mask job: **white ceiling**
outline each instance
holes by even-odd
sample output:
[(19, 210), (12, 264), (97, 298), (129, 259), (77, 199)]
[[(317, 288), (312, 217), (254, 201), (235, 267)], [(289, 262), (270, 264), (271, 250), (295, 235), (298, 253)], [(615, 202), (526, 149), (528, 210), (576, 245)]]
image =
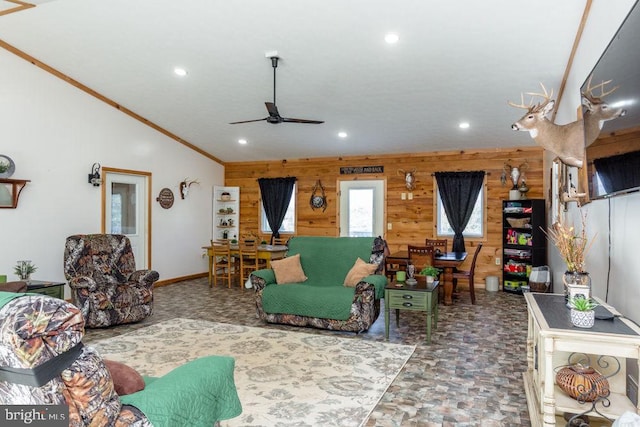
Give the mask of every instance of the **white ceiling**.
[[(507, 100), (519, 101), (521, 91), (537, 90), (539, 82), (558, 91), (585, 6), (585, 0), (513, 0), (453, 1), (415, 0), (387, 1), (375, 0), (271, 1), (169, 0), (47, 0), (32, 2), (36, 7), (0, 16), (0, 39), (10, 44), (225, 162), (274, 159), (402, 153), (534, 145), (527, 132), (513, 132), (509, 126), (525, 112), (508, 106)], [(277, 76), (277, 104), (282, 116), (326, 121), (319, 125), (261, 122), (233, 125), (228, 122), (267, 117), (264, 101), (273, 101), (271, 63), (264, 53), (276, 50), (281, 58)], [(399, 43), (390, 46), (383, 41), (386, 32), (398, 33)], [(180, 79), (172, 72), (175, 65), (187, 68), (189, 75)], [(457, 127), (459, 122), (468, 121), (472, 127), (463, 131)], [(345, 140), (337, 136), (339, 130), (349, 133)], [(248, 139), (248, 145), (238, 145), (238, 138)]]

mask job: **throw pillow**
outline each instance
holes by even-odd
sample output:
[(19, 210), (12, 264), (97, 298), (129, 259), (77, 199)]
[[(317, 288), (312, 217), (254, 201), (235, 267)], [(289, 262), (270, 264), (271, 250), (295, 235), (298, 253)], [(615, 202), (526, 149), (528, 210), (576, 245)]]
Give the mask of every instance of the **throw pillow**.
[(344, 281), (344, 286), (354, 287), (365, 277), (375, 273), (378, 267), (378, 264), (373, 264), (367, 263), (358, 257), (354, 265), (348, 273)]
[(108, 369), (111, 375), (116, 393), (120, 396), (131, 394), (143, 390), (145, 386), (142, 376), (134, 369), (122, 363), (115, 361), (105, 359), (104, 362)]
[(271, 267), (275, 275), (277, 284), (298, 283), (306, 281), (307, 277), (304, 272), (300, 263), (300, 254), (295, 255), (271, 262)]

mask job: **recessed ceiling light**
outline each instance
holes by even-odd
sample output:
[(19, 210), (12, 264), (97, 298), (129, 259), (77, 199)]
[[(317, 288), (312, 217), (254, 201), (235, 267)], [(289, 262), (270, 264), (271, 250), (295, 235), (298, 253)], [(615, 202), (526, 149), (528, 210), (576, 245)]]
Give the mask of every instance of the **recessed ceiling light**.
[(464, 129), (466, 129), (470, 127), (470, 124), (467, 122), (463, 122), (459, 123), (459, 128)]
[(342, 131), (338, 133), (338, 137), (343, 138), (345, 138), (349, 135), (346, 132)]
[(182, 77), (186, 76), (188, 74), (186, 69), (180, 67), (176, 67), (175, 69), (174, 67), (174, 73), (179, 76)]
[(239, 138), (238, 143), (243, 145), (246, 144), (247, 144), (247, 140), (245, 139), (240, 139)]
[(397, 34), (393, 33), (389, 33), (385, 35), (385, 41), (389, 44), (394, 44), (398, 42), (399, 41), (399, 37)]

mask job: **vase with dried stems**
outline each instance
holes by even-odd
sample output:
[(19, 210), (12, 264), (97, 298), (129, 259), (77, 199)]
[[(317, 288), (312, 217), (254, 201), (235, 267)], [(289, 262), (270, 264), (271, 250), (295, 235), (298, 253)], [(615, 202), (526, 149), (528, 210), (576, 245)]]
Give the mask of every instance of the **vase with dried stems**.
[(593, 241), (589, 242), (586, 233), (586, 214), (581, 214), (581, 229), (578, 233), (575, 228), (560, 220), (553, 224), (545, 233), (556, 247), (566, 264), (567, 269), (563, 277), (563, 282), (565, 286), (565, 294), (567, 299), (575, 297), (580, 295), (587, 299), (591, 297), (591, 280), (588, 272), (585, 271), (585, 257)]

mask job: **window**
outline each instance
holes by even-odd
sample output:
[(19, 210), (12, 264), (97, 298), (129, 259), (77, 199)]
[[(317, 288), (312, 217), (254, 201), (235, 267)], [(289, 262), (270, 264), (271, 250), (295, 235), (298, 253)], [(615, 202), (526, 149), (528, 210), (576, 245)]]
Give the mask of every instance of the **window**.
[(373, 236), (373, 221), (374, 203), (373, 199), (374, 189), (357, 188), (349, 189), (348, 230), (348, 236), (353, 237), (368, 237)]
[[(282, 224), (279, 231), (280, 233), (295, 234), (296, 209), (296, 186), (294, 186), (290, 202)], [(261, 232), (267, 234), (272, 234), (272, 231), (267, 220), (264, 208), (263, 208), (262, 201), (260, 202), (261, 220)]]
[[(470, 219), (463, 233), (464, 237), (484, 237), (484, 184), (479, 193)], [(437, 203), (437, 236), (453, 236), (454, 234), (453, 230), (450, 225), (443, 206), (439, 192), (436, 185)]]

